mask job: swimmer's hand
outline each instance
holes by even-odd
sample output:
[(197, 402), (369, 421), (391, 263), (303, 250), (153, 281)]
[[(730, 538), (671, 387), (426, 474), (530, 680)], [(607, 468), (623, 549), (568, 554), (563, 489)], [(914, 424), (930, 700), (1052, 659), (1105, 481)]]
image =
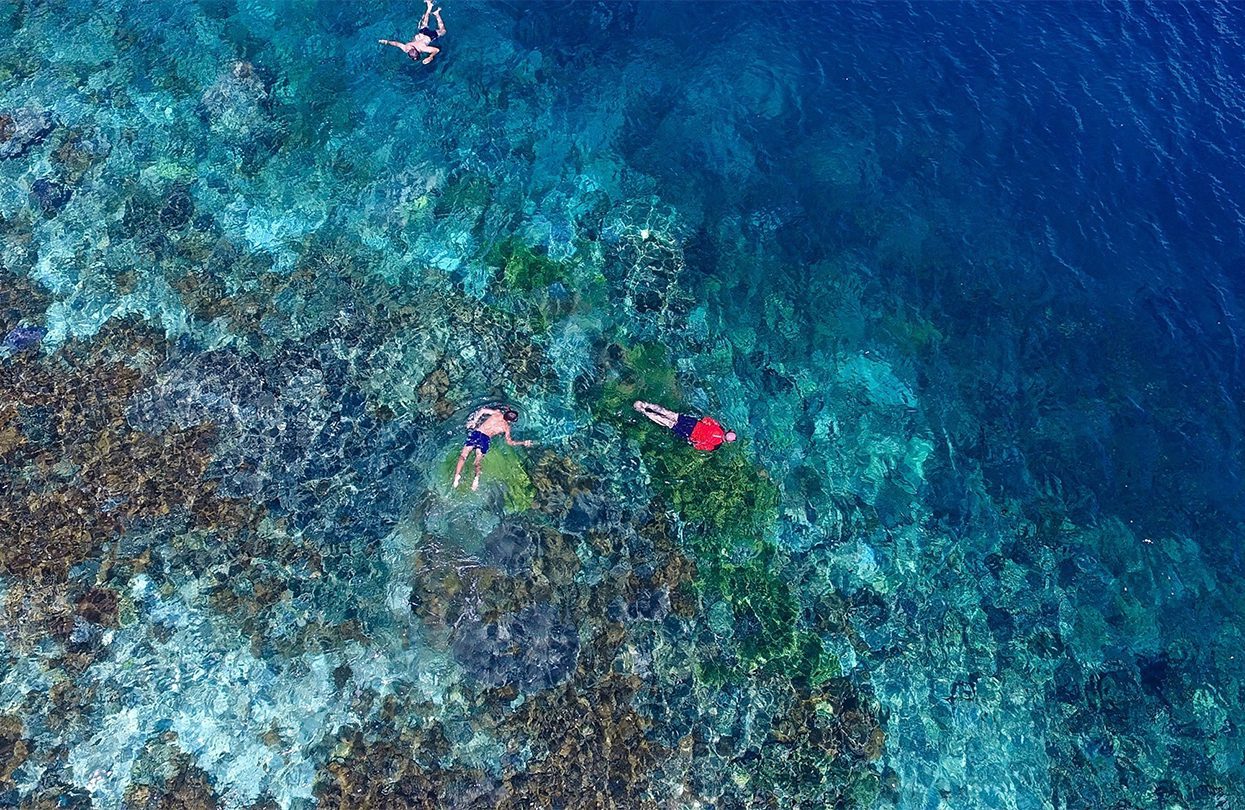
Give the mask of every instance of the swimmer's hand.
[(532, 447), (535, 443), (531, 440), (525, 440), (519, 443), (525, 447)]

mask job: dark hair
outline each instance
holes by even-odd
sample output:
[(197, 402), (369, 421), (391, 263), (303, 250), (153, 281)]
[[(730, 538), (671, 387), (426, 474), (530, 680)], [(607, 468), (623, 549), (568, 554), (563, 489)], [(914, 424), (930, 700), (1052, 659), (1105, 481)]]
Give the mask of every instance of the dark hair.
[(519, 417), (518, 413), (514, 408), (506, 407), (503, 411), (503, 416), (506, 421), (512, 423), (517, 421)]

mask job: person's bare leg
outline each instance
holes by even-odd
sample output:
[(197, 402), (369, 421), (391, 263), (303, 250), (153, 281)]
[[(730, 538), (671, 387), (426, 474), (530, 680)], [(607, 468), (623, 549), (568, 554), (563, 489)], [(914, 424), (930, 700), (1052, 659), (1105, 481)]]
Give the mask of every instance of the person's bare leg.
[(655, 423), (669, 429), (673, 429), (678, 420), (678, 414), (661, 406), (642, 401), (636, 401), (633, 406), (637, 412), (642, 414)]
[(467, 457), (470, 453), (472, 448), (468, 446), (465, 446), (460, 454), (455, 471), (452, 484), (453, 488), (457, 488), (459, 486), (461, 477), (461, 472)]
[(483, 452), (477, 449), (474, 465), (474, 477), (472, 485), (472, 491), (478, 490)]

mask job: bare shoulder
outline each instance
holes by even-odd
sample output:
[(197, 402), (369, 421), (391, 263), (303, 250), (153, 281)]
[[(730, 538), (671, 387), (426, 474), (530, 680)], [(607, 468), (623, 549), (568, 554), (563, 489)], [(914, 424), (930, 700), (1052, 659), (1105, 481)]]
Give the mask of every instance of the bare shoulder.
[(478, 428), (498, 414), (496, 409), (486, 406), (477, 409), (470, 414), (466, 421), (468, 427), (474, 429)]

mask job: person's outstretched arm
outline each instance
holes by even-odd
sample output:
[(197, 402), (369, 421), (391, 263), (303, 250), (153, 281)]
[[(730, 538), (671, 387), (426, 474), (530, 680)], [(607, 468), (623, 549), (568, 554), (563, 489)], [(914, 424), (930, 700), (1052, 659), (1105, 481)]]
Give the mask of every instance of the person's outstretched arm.
[(504, 435), (508, 445), (513, 446), (518, 446), (531, 447), (533, 443), (531, 440), (516, 441), (512, 439), (511, 432), (509, 427), (507, 424)]
[(378, 40), (379, 44), (393, 46), (405, 50), (406, 43), (385, 39)]

